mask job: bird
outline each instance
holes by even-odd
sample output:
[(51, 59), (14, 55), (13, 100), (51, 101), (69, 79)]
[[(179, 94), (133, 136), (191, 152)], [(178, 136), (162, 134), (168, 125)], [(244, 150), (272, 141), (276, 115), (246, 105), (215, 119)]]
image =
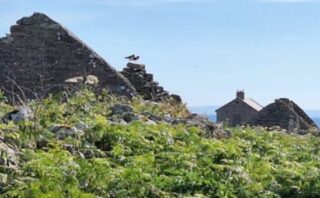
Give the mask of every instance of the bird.
[(124, 58), (130, 60), (128, 61), (132, 61), (137, 62), (135, 61), (139, 60), (140, 57), (139, 56), (135, 56), (134, 54), (131, 55)]
[(139, 56), (135, 56), (133, 59), (133, 61), (135, 61), (139, 60), (140, 57)]
[(129, 60), (133, 60), (135, 57), (135, 55), (133, 53), (132, 55), (125, 57), (124, 58)]

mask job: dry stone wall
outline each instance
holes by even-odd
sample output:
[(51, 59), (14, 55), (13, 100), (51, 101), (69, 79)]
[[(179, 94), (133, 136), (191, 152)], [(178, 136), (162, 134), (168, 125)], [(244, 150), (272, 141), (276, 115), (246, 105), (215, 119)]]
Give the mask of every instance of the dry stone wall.
[(5, 37), (0, 39), (0, 88), (5, 91), (6, 95), (10, 98), (16, 94), (20, 95), (22, 89), (27, 98), (35, 98), (35, 93), (38, 95), (45, 95), (59, 91), (65, 86), (65, 80), (75, 77), (93, 75), (99, 79), (99, 83), (96, 89), (100, 90), (103, 88), (107, 88), (113, 93), (127, 96), (131, 96), (135, 94), (135, 90), (129, 81), (118, 72), (102, 58), (69, 31), (45, 15), (40, 13), (34, 13), (32, 16), (23, 18), (17, 21), (17, 24), (11, 27), (11, 33)]
[(160, 101), (164, 101), (170, 99), (172, 99), (178, 102), (182, 102), (181, 97), (177, 95), (170, 95), (168, 91), (164, 90), (165, 89), (161, 86), (160, 86), (158, 82), (154, 81), (153, 76), (152, 74), (147, 73), (146, 69), (144, 64), (138, 64), (129, 62), (126, 67), (125, 67), (121, 73), (127, 78), (128, 78), (131, 83), (135, 88), (140, 95), (146, 100)]
[(278, 126), (289, 131), (290, 132), (303, 133), (307, 131), (311, 131), (318, 130), (317, 126), (314, 122), (297, 104), (290, 100), (285, 98), (275, 100), (275, 102), (267, 106), (259, 112), (257, 116), (250, 121), (249, 124), (255, 126), (271, 127)]

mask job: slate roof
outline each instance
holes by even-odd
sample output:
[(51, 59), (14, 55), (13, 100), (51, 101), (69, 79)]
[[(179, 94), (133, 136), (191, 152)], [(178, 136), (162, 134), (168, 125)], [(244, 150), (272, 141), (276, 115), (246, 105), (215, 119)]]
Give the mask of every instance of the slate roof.
[(243, 101), (251, 107), (258, 111), (262, 110), (263, 108), (263, 106), (262, 106), (254, 100), (250, 98), (244, 98), (246, 99), (242, 100)]
[[(254, 100), (250, 98), (247, 98), (243, 99), (239, 99), (249, 106), (257, 111), (259, 111), (263, 109), (263, 106), (258, 103)], [(238, 98), (235, 99), (224, 105), (215, 111), (218, 111), (222, 109), (227, 106), (235, 100), (238, 100)]]

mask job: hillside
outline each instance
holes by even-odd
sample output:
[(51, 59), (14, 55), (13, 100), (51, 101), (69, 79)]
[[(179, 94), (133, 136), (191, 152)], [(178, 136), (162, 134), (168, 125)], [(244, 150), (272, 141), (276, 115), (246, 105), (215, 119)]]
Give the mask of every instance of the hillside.
[[(204, 128), (193, 124), (195, 120), (191, 121), (184, 105), (167, 102), (154, 103), (143, 101), (140, 97), (129, 100), (112, 96), (106, 92), (97, 96), (87, 89), (83, 89), (66, 99), (60, 96), (26, 104), (33, 112), (33, 117), (26, 121), (17, 123), (0, 124), (1, 132), (0, 184), (1, 197), (320, 197), (320, 160), (319, 156), (320, 146), (320, 138), (310, 135), (301, 136), (276, 132), (267, 132), (262, 129), (242, 128), (225, 129), (230, 136), (223, 137), (208, 133)], [(15, 108), (6, 104), (2, 96), (0, 112), (2, 115)], [(177, 120), (185, 120), (185, 122), (177, 122)], [(172, 123), (169, 119), (176, 120)]]

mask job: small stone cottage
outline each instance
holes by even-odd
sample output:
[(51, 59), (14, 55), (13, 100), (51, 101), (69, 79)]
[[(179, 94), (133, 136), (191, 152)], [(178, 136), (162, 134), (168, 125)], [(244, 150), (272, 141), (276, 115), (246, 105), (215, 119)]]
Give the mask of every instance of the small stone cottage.
[(263, 107), (251, 98), (245, 98), (245, 92), (243, 91), (237, 91), (236, 98), (230, 102), (220, 108), (216, 110), (217, 116), (217, 121), (220, 122), (226, 122), (231, 126), (243, 125), (250, 121), (252, 119), (257, 116), (258, 112), (263, 109)]

